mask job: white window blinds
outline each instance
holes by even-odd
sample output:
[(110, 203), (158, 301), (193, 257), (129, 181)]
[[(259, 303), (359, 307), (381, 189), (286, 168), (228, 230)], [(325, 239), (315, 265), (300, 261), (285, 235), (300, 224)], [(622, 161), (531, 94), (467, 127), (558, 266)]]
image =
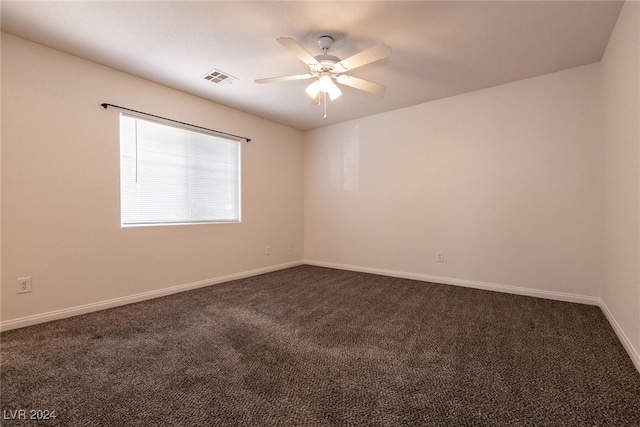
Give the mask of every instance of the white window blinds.
[(236, 141), (121, 114), (120, 119), (121, 163), (121, 226), (152, 225), (240, 221), (240, 143)]

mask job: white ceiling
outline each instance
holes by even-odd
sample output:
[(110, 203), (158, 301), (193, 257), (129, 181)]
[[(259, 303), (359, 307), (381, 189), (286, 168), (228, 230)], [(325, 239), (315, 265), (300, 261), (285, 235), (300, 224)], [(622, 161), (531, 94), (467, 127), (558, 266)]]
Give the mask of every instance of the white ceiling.
[[(303, 130), (315, 128), (599, 61), (602, 57), (622, 5), (616, 1), (499, 1), (495, 2), (423, 1), (404, 2), (398, 1), (302, 1), (296, 2), (274, 1), (150, 1), (34, 2), (1, 0), (1, 26), (3, 31), (232, 107)], [(329, 53), (342, 59), (379, 43), (391, 46), (392, 58), (353, 70), (352, 75), (389, 86), (381, 98), (344, 86), (342, 97), (328, 104), (328, 118), (323, 118), (322, 107), (311, 106), (304, 90), (308, 82), (303, 80), (266, 84), (253, 83), (258, 78), (305, 73), (309, 68), (274, 40), (281, 36), (294, 38), (313, 55), (321, 54), (312, 35), (325, 31), (344, 34), (343, 42)], [(231, 85), (218, 86), (201, 78), (215, 67), (239, 79)]]

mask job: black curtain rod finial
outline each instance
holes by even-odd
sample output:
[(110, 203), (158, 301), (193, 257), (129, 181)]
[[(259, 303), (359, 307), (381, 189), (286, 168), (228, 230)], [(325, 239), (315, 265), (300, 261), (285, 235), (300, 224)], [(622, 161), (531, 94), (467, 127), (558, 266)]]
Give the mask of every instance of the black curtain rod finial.
[(207, 131), (216, 134), (223, 136), (230, 137), (237, 139), (244, 140), (249, 143), (252, 140), (249, 138), (240, 136), (212, 129), (207, 128), (200, 126), (187, 123), (144, 112), (123, 107), (117, 105), (106, 103), (102, 103), (101, 105), (105, 110), (109, 107), (114, 107), (114, 108), (139, 114), (146, 116), (171, 122)]

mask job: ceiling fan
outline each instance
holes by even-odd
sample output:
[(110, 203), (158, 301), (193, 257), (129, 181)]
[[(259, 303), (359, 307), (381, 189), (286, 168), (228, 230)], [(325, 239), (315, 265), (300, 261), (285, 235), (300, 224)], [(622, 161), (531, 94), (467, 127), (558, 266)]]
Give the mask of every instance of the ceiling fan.
[(391, 49), (382, 43), (342, 60), (327, 53), (336, 40), (330, 35), (321, 35), (316, 41), (323, 53), (314, 57), (293, 39), (284, 37), (278, 38), (278, 42), (305, 63), (309, 68), (309, 73), (295, 75), (257, 79), (255, 83), (269, 83), (313, 78), (314, 80), (305, 90), (311, 98), (311, 104), (317, 105), (324, 99), (326, 108), (326, 96), (333, 100), (341, 96), (342, 92), (336, 83), (355, 88), (376, 95), (383, 94), (387, 86), (345, 74), (357, 68), (391, 56)]

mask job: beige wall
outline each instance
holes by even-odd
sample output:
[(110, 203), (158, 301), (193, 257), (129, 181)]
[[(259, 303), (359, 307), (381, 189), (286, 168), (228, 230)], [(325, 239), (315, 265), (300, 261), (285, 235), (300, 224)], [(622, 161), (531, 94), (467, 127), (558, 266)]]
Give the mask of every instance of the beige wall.
[(640, 361), (640, 2), (627, 2), (622, 10), (602, 61), (603, 87), (604, 146), (605, 220), (605, 274), (602, 293), (604, 303), (635, 350), (636, 358)]
[[(273, 268), (302, 260), (303, 238), (302, 132), (280, 125), (2, 33), (2, 321), (68, 309), (249, 271)], [(251, 142), (242, 145), (242, 224), (229, 224), (131, 228), (120, 228), (119, 211), (119, 127), (117, 110), (100, 108), (103, 101), (253, 138)], [(16, 295), (16, 279), (24, 276), (33, 277), (33, 293)], [(266, 245), (272, 245), (272, 255), (265, 255)]]
[[(598, 63), (310, 131), (305, 134), (305, 257), (306, 261), (410, 273), (448, 279), (596, 297), (602, 273), (600, 268), (601, 214), (601, 161)], [(444, 251), (445, 263), (436, 262), (436, 251)]]

